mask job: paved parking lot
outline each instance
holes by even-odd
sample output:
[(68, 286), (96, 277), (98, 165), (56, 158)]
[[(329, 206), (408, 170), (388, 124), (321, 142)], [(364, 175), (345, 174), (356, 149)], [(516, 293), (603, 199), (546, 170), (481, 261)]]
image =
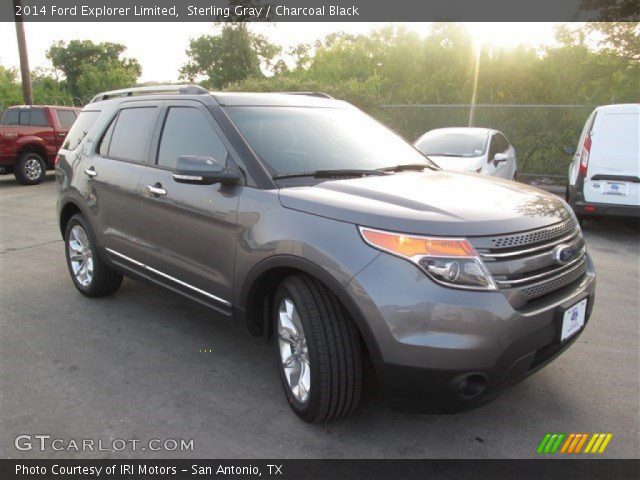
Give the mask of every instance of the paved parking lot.
[[(608, 220), (587, 224), (585, 235), (599, 275), (595, 309), (589, 327), (570, 350), (545, 369), (478, 410), (451, 416), (394, 414), (385, 407), (373, 379), (368, 379), (362, 404), (354, 417), (323, 426), (306, 425), (294, 416), (285, 402), (269, 344), (218, 322), (212, 314), (169, 292), (127, 279), (114, 297), (90, 301), (75, 291), (65, 266), (64, 252), (55, 217), (55, 183), (51, 174), (37, 187), (22, 187), (7, 175), (0, 180), (0, 264), (1, 458), (49, 457), (112, 457), (317, 458), (534, 457), (537, 445), (546, 432), (612, 432), (614, 436), (603, 457), (637, 457), (639, 449), (639, 357), (640, 229), (630, 221)], [(194, 439), (192, 452), (60, 452), (18, 451), (13, 442), (19, 434), (46, 434), (67, 440), (101, 439), (109, 445), (112, 439)]]

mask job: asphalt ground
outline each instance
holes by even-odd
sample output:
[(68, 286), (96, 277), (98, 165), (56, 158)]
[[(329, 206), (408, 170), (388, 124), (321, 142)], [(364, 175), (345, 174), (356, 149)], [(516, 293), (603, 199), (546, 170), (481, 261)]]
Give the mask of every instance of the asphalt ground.
[[(551, 365), (477, 410), (451, 416), (398, 414), (387, 409), (373, 376), (368, 378), (360, 407), (354, 416), (331, 424), (309, 425), (299, 420), (286, 404), (270, 344), (216, 320), (215, 315), (168, 291), (127, 279), (114, 297), (88, 300), (74, 289), (65, 264), (63, 245), (55, 217), (56, 186), (51, 172), (40, 186), (20, 187), (10, 175), (0, 178), (0, 310), (1, 412), (0, 457), (9, 458), (419, 458), (532, 458), (546, 432), (609, 432), (614, 435), (602, 458), (637, 458), (640, 447), (639, 337), (640, 227), (630, 220), (604, 220), (585, 224), (585, 236), (598, 273), (597, 299), (591, 321), (577, 342)], [(191, 450), (154, 451), (164, 440), (193, 440)], [(61, 439), (55, 452), (49, 443), (42, 451), (35, 434)], [(19, 450), (14, 444), (18, 435), (31, 435), (31, 449)], [(76, 451), (72, 444), (93, 439), (94, 450)], [(128, 446), (120, 452), (116, 439), (125, 440)], [(25, 436), (18, 443), (26, 449)], [(135, 451), (130, 440), (138, 440)]]

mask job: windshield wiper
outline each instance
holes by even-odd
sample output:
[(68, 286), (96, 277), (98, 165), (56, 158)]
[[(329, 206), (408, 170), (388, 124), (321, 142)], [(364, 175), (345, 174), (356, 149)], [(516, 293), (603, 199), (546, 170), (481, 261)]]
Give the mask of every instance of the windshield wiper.
[(462, 157), (466, 156), (464, 154), (444, 153), (429, 153), (424, 155), (430, 156), (434, 156), (451, 157)]
[(275, 180), (289, 178), (300, 178), (304, 177), (325, 178), (354, 177), (362, 177), (370, 175), (383, 175), (387, 174), (383, 170), (360, 169), (336, 169), (332, 170), (319, 170), (308, 172), (300, 172), (277, 174), (272, 177)]
[(380, 168), (379, 170), (383, 172), (392, 172), (413, 171), (422, 171), (427, 168), (434, 170), (437, 168), (434, 165), (425, 163), (413, 163), (411, 164), (401, 164), (393, 166)]

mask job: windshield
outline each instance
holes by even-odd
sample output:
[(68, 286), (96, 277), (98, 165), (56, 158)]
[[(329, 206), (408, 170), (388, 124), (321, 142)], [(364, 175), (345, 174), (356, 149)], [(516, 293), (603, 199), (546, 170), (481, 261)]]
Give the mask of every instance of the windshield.
[(426, 155), (435, 155), (466, 157), (475, 157), (484, 155), (486, 148), (488, 136), (486, 132), (452, 132), (434, 130), (425, 134), (416, 142), (416, 146), (420, 151)]
[(230, 117), (251, 147), (276, 175), (327, 170), (362, 169), (377, 169), (403, 164), (422, 164), (429, 165), (429, 161), (403, 139), (360, 111), (353, 108), (272, 107), (238, 106), (225, 108)]

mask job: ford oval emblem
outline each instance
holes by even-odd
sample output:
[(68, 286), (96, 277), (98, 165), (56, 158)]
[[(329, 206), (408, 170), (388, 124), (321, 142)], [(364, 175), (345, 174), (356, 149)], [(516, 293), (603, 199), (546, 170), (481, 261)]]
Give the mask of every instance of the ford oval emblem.
[(570, 262), (576, 258), (576, 248), (566, 244), (562, 244), (555, 247), (553, 251), (554, 259), (559, 265), (564, 265)]

